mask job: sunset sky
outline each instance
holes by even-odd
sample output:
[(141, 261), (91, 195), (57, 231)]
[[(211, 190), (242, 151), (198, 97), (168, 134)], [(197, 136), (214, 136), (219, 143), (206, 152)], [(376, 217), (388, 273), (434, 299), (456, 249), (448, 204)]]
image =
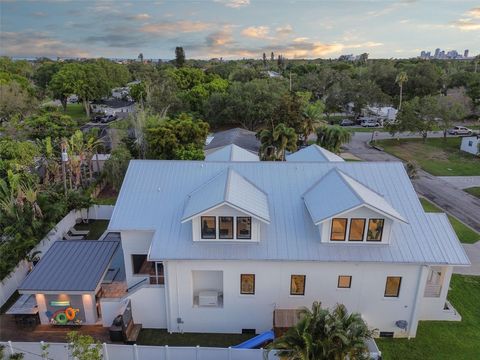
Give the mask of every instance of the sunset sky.
[(462, 53), (468, 47), (471, 55), (480, 54), (480, 1), (315, 1), (213, 0), (195, 1), (75, 0), (1, 0), (1, 21), (0, 54), (17, 57), (91, 57), (136, 58), (141, 51), (145, 58), (172, 59), (175, 46), (183, 46), (188, 58), (240, 58), (247, 57), (260, 58), (263, 52), (281, 54), (289, 58), (335, 58), (342, 54), (369, 52), (371, 58), (411, 57), (418, 55), (421, 50), (434, 51), (437, 47), (447, 50), (455, 49)]

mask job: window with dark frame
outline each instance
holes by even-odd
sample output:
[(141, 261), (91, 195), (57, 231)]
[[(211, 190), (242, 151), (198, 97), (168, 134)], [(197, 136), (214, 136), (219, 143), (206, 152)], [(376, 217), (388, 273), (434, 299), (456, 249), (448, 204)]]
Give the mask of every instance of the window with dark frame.
[(350, 222), (349, 241), (363, 241), (365, 228), (366, 220), (364, 219), (356, 218), (352, 218)]
[(351, 284), (352, 276), (343, 275), (339, 275), (341, 276), (338, 276), (338, 280), (337, 287), (340, 288), (351, 288)]
[(133, 274), (136, 275), (143, 274), (148, 275), (146, 274), (151, 274), (151, 268), (154, 267), (154, 263), (148, 264), (151, 263), (147, 261), (147, 254), (132, 254), (131, 256), (132, 262), (132, 266)]
[(237, 239), (251, 239), (251, 217), (237, 217)]
[(305, 295), (305, 288), (306, 276), (304, 275), (291, 275), (290, 295)]
[(241, 274), (240, 285), (240, 294), (247, 295), (254, 295), (255, 293), (255, 274)]
[(222, 239), (233, 239), (233, 217), (228, 217), (222, 216), (220, 217), (219, 218), (219, 238)]
[(367, 235), (367, 241), (376, 241), (378, 242), (382, 241), (382, 237), (384, 225), (384, 219), (369, 219)]
[(347, 223), (347, 219), (345, 218), (335, 218), (333, 219), (332, 220), (331, 231), (331, 235), (330, 240), (333, 241), (345, 241), (346, 237)]
[(385, 288), (384, 297), (399, 297), (399, 294), (401, 285), (402, 277), (396, 276), (392, 276), (394, 277), (387, 277), (386, 282)]
[(202, 239), (215, 239), (216, 237), (216, 217), (214, 216), (202, 216), (201, 219), (201, 235)]

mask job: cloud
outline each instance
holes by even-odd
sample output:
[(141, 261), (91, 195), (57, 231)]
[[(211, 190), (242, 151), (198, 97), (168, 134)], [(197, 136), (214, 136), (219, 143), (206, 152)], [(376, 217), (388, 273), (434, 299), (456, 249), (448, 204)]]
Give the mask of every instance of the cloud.
[(458, 20), (451, 23), (450, 26), (454, 28), (456, 28), (463, 31), (467, 31), (480, 30), (480, 22), (470, 18), (463, 18)]
[(205, 40), (207, 47), (213, 48), (218, 47), (222, 47), (233, 44), (234, 43), (231, 28), (230, 26), (224, 26), (224, 28), (208, 35)]
[(36, 12), (32, 13), (32, 16), (37, 17), (46, 17), (47, 15), (47, 13), (39, 11), (40, 12)]
[(480, 7), (476, 7), (478, 8), (473, 8), (467, 12), (467, 15), (472, 17), (475, 18), (480, 18)]
[(250, 5), (250, 0), (214, 0), (215, 2), (223, 4), (228, 7), (233, 8), (239, 8), (244, 7)]
[(362, 48), (370, 48), (382, 46), (385, 44), (378, 42), (367, 41), (369, 42), (358, 43), (354, 44), (345, 44), (344, 47), (347, 48), (351, 48), (355, 49)]
[(259, 39), (268, 39), (270, 35), (268, 35), (270, 30), (269, 27), (265, 26), (258, 26), (256, 27), (253, 26), (246, 28), (240, 32), (242, 35), (247, 37)]
[(147, 20), (151, 18), (151, 16), (147, 13), (143, 13), (139, 14), (131, 16), (127, 16), (126, 18), (130, 20)]
[(288, 24), (282, 27), (277, 27), (276, 29), (276, 33), (279, 35), (288, 35), (292, 33), (293, 31), (293, 29), (291, 25)]
[(58, 39), (52, 38), (48, 33), (33, 31), (26, 31), (22, 32), (0, 32), (0, 41), (2, 45), (0, 52), (5, 55), (17, 57), (88, 57), (92, 56), (89, 51), (85, 50), (79, 49), (78, 44), (72, 47)]
[(212, 24), (204, 22), (199, 21), (195, 21), (183, 20), (185, 21), (169, 22), (160, 23), (152, 24), (148, 24), (141, 27), (139, 31), (146, 33), (162, 34), (169, 33), (182, 33), (199, 32), (204, 31), (211, 28)]

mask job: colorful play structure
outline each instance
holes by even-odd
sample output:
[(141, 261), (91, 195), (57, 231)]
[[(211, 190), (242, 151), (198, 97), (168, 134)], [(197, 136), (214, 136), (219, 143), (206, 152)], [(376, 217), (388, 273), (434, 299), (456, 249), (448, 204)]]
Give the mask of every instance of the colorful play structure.
[(252, 349), (261, 347), (263, 345), (268, 342), (273, 341), (275, 337), (274, 332), (273, 330), (269, 330), (258, 335), (242, 343), (232, 347), (232, 348), (243, 349)]

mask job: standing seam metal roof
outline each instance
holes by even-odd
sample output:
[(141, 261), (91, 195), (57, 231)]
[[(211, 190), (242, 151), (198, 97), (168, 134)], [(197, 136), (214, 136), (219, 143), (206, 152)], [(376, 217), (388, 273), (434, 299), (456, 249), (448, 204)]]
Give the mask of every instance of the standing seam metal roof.
[(32, 271), (25, 279), (19, 288), (20, 291), (62, 291), (66, 292), (73, 291), (83, 291), (87, 292), (95, 290), (107, 268), (115, 252), (119, 246), (119, 241), (69, 240), (58, 240), (52, 245)]
[[(445, 216), (434, 216), (425, 213), (402, 164), (393, 162), (311, 162), (307, 163), (277, 162), (229, 162), (155, 161), (131, 161), (109, 225), (110, 231), (133, 230), (147, 230), (154, 231), (149, 257), (158, 260), (181, 259), (321, 261), (376, 262), (399, 263), (468, 265), (469, 260)], [(408, 223), (393, 221), (390, 244), (337, 244), (321, 243), (318, 229), (314, 224), (301, 196), (334, 167), (382, 196), (386, 201), (403, 216)], [(258, 243), (192, 242), (191, 222), (181, 222), (186, 196), (229, 167), (267, 194), (270, 213), (270, 224), (261, 224), (261, 238)], [(337, 199), (334, 193), (320, 200), (324, 207), (335, 206)]]

